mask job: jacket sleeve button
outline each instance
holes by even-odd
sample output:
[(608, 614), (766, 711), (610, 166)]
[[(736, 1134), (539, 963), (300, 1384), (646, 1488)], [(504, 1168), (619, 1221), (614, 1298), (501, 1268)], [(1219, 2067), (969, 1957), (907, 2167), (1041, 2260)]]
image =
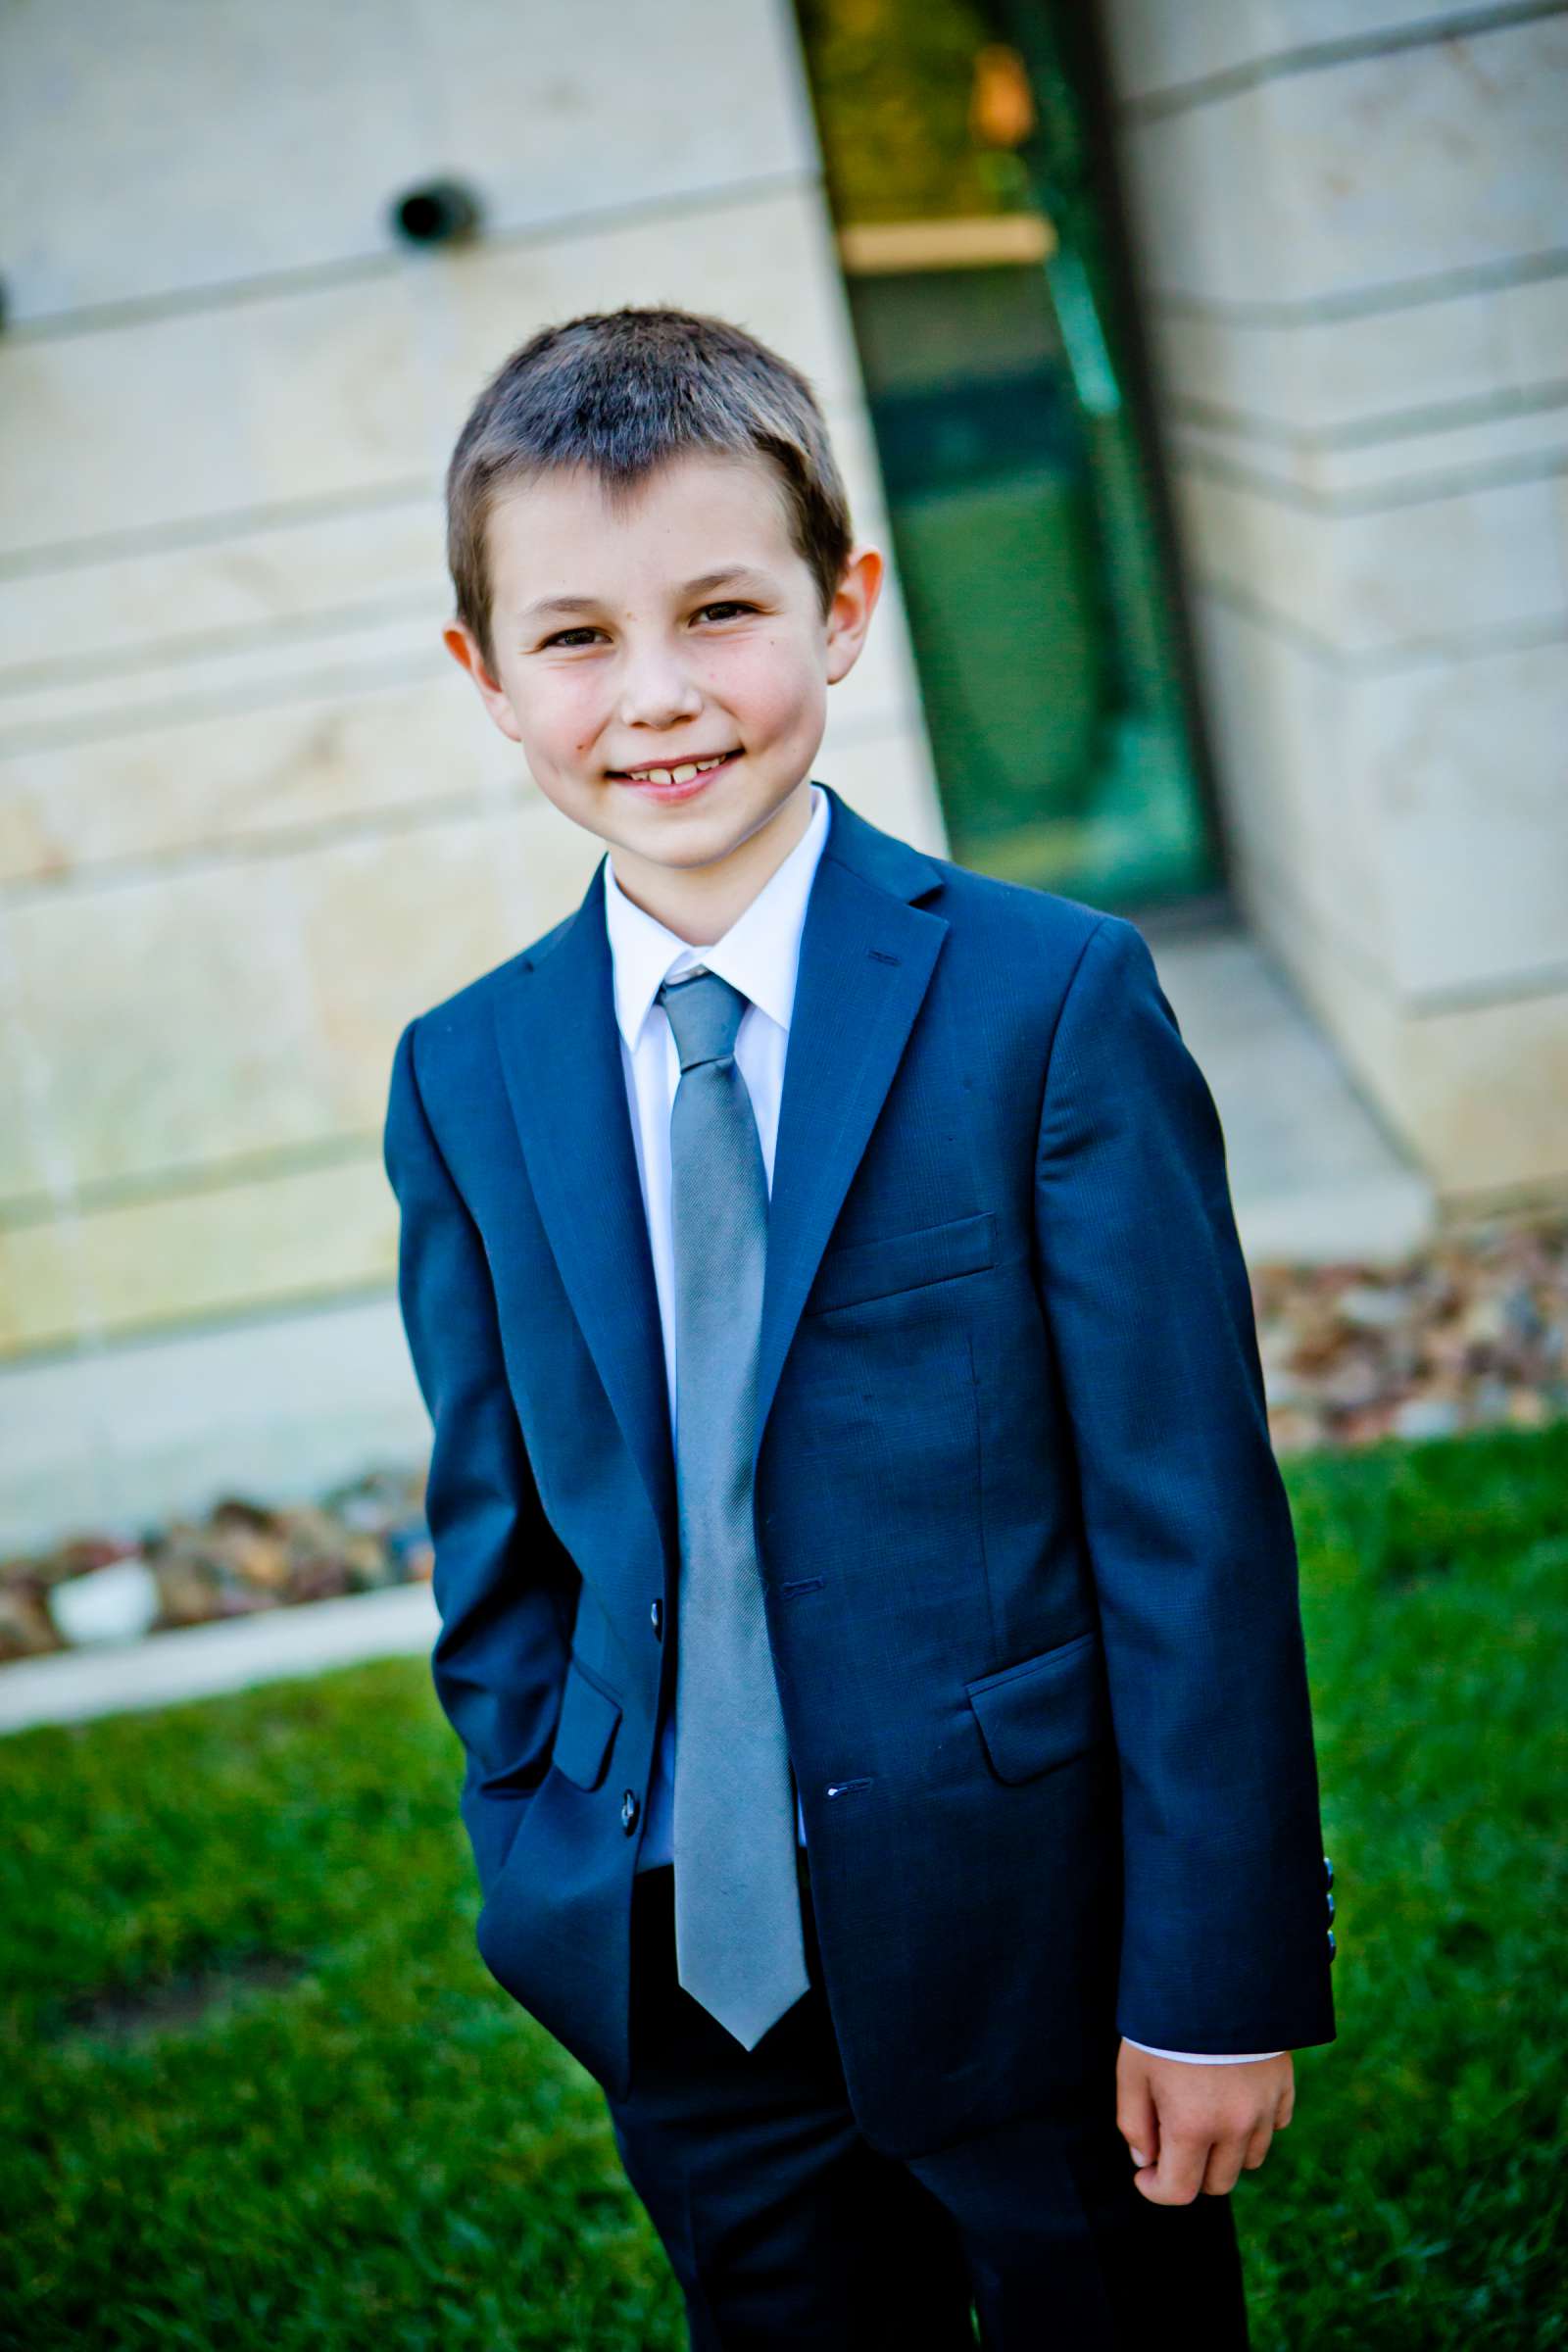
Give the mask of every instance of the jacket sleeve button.
[(1326, 1886), (1332, 1887), (1334, 1881), (1334, 1866), (1331, 1858), (1325, 1855), (1323, 1861)]
[(656, 1638), (662, 1639), (662, 1600), (656, 1596), (651, 1603), (650, 1620)]
[(1327, 1913), (1330, 1922), (1334, 1919), (1336, 1911), (1336, 1899), (1331, 1891), (1326, 1895)]
[(1337, 1949), (1337, 1942), (1334, 1931), (1331, 1929), (1326, 1932), (1329, 1950), (1329, 1962), (1333, 1963)]
[(635, 1826), (639, 1810), (639, 1803), (635, 1791), (629, 1788), (623, 1792), (620, 1814), (623, 1829), (629, 1836)]

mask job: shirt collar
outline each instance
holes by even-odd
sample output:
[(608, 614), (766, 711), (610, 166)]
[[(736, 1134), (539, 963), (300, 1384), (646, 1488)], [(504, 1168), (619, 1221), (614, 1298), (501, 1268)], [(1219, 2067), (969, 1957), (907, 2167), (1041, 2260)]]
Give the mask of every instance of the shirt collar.
[(613, 990), (617, 1024), (628, 1047), (634, 1053), (659, 987), (669, 974), (702, 966), (720, 974), (788, 1032), (795, 991), (801, 934), (816, 866), (829, 831), (830, 809), (826, 796), (813, 781), (810, 787), (811, 814), (804, 836), (717, 943), (694, 948), (629, 899), (615, 880), (612, 858), (606, 856), (605, 915), (613, 973)]

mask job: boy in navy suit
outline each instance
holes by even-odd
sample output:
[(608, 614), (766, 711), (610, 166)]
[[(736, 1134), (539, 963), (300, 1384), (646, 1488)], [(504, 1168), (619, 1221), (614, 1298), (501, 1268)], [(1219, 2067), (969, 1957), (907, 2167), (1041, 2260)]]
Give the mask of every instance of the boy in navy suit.
[(384, 1152), (402, 1213), (399, 1299), (434, 1434), (427, 1494), (440, 1623), (432, 1673), (467, 1761), (461, 1802), (483, 1895), (477, 1942), (490, 1971), (598, 2080), (622, 2161), (680, 2279), (694, 2347), (954, 2347), (1129, 2346), (1179, 2326), (1220, 2348), (1248, 2341), (1230, 2190), (1292, 2117), (1292, 2048), (1333, 2039), (1332, 1935), (1290, 1514), (1269, 1443), (1254, 1327), (1213, 1104), (1132, 924), (1054, 894), (1001, 883), (912, 850), (812, 778), (829, 689), (859, 658), (884, 574), (877, 549), (857, 541), (819, 410), (800, 372), (734, 325), (679, 312), (634, 308), (543, 330), (505, 364), (464, 424), (448, 476), (453, 652), (546, 798), (608, 846), (580, 906), (531, 946), (405, 1027), (394, 1059)]

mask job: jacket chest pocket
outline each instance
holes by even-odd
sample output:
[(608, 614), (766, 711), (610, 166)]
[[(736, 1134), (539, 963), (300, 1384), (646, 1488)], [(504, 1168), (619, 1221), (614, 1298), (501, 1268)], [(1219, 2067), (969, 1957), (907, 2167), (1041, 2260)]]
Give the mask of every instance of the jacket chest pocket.
[(903, 1293), (988, 1269), (997, 1262), (996, 1213), (981, 1212), (909, 1232), (840, 1245), (825, 1252), (805, 1302), (805, 1313), (818, 1314), (877, 1298)]

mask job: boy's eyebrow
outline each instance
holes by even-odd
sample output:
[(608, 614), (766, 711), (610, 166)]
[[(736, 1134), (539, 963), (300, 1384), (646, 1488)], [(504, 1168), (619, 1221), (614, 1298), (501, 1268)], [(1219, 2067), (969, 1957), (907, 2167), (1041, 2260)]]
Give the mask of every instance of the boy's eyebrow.
[[(733, 564), (707, 571), (682, 584), (675, 593), (682, 598), (698, 595), (725, 585), (750, 584), (776, 593), (776, 585), (765, 571), (751, 565)], [(524, 608), (520, 616), (524, 620), (593, 608), (601, 601), (590, 592), (539, 600)]]

